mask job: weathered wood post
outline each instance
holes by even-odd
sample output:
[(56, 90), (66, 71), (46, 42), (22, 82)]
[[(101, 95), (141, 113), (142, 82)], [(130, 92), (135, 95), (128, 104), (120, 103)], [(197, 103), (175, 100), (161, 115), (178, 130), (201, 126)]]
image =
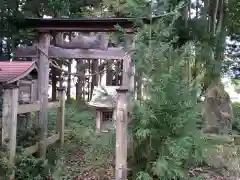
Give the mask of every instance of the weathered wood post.
[[(132, 73), (132, 66), (131, 57), (128, 53), (123, 59), (123, 73), (122, 86), (118, 89), (117, 90), (118, 97), (117, 101), (116, 124), (116, 172), (115, 176), (116, 180), (126, 180), (127, 178), (127, 154), (128, 146), (127, 148), (128, 140), (128, 133), (127, 129), (129, 120), (128, 119), (128, 114), (129, 104), (133, 98), (130, 96), (129, 89), (131, 93), (133, 87), (131, 79)], [(132, 39), (130, 34), (126, 34), (125, 37), (124, 46), (125, 52), (129, 53), (131, 49), (132, 45)]]
[(63, 146), (64, 142), (64, 134), (65, 118), (65, 89), (63, 88), (57, 88), (59, 96), (60, 106), (58, 109), (56, 123), (56, 132), (59, 133), (60, 141), (61, 146)]
[[(38, 99), (38, 85), (37, 87), (38, 80), (32, 80), (31, 89), (31, 103), (35, 103)], [(35, 116), (35, 120), (36, 120), (35, 124), (40, 121), (38, 120), (39, 116), (39, 112), (31, 112), (31, 121), (29, 122), (32, 122), (28, 125), (32, 125), (33, 123), (33, 119), (34, 119), (33, 117)]]
[(125, 35), (124, 44), (124, 49), (127, 54), (124, 58), (123, 61), (123, 85), (129, 88), (129, 95), (131, 99), (130, 100), (129, 98), (130, 102), (132, 102), (131, 100), (133, 97), (134, 99), (135, 82), (134, 84), (135, 80), (134, 81), (135, 77), (134, 75), (135, 71), (135, 66), (131, 58), (131, 51), (134, 46), (133, 35), (128, 33), (128, 34)]
[(18, 94), (19, 90), (17, 86), (13, 85), (9, 85), (8, 87), (4, 87), (3, 104), (3, 108), (2, 127), (2, 144), (7, 144), (8, 149), (9, 153), (9, 163), (10, 167), (15, 165), (14, 164), (16, 151), (16, 140), (17, 126), (17, 122), (18, 102)]
[(130, 50), (131, 52), (133, 40), (132, 39), (132, 34), (125, 34), (124, 41), (124, 50), (127, 54), (123, 59), (123, 76), (122, 85), (126, 87), (128, 87), (132, 89), (133, 89), (132, 81), (133, 77), (132, 75), (133, 71), (133, 65), (131, 59)]
[(116, 90), (118, 95), (117, 101), (117, 105), (116, 126), (116, 162), (115, 179), (118, 180), (126, 180), (127, 178), (127, 133), (128, 115), (128, 111), (127, 107), (128, 103), (127, 92), (128, 94), (128, 89), (123, 87), (120, 87), (120, 88)]
[[(130, 106), (131, 107), (130, 103), (132, 102), (133, 98), (132, 94), (134, 90), (134, 86), (133, 65), (132, 63), (130, 54), (127, 54), (123, 59), (123, 68), (122, 85), (117, 91), (118, 94), (116, 114), (116, 171), (115, 176), (116, 180), (126, 180), (127, 178), (127, 159), (128, 145), (127, 147), (128, 141), (128, 132), (127, 130), (129, 121), (128, 116)], [(125, 37), (124, 45), (124, 49), (126, 53), (130, 53), (129, 51), (131, 50), (132, 46), (132, 35), (130, 34), (126, 34)]]
[(102, 118), (102, 112), (98, 109), (96, 109), (96, 130), (97, 134), (99, 132), (101, 132)]
[(38, 45), (39, 63), (39, 81), (38, 85), (39, 93), (38, 97), (40, 102), (40, 106), (39, 117), (41, 131), (40, 140), (40, 155), (45, 158), (46, 154), (46, 142), (47, 134), (48, 114), (48, 107), (47, 109), (48, 101), (48, 96), (49, 76), (49, 65), (48, 54), (50, 43), (50, 35), (48, 34), (43, 33), (39, 35), (41, 36), (40, 37)]

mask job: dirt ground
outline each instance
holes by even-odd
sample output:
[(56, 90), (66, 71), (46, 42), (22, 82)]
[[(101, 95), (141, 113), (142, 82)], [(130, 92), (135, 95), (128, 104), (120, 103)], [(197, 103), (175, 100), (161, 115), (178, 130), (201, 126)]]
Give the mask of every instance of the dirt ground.
[(240, 148), (239, 146), (231, 145), (225, 144), (227, 145), (219, 145), (214, 148), (206, 150), (205, 155), (206, 153), (206, 161), (208, 165), (208, 167), (202, 168), (196, 168), (191, 170), (191, 173), (205, 177), (206, 180), (239, 180), (240, 178), (240, 156), (239, 151), (240, 153)]

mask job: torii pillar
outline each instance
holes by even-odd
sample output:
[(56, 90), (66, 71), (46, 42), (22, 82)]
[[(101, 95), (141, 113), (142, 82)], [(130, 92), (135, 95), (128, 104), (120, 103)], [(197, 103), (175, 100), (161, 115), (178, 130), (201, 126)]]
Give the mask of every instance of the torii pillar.
[(41, 33), (39, 38), (38, 47), (38, 51), (39, 63), (38, 61), (39, 70), (38, 74), (39, 74), (38, 92), (38, 97), (40, 102), (39, 121), (40, 126), (41, 130), (40, 137), (40, 154), (44, 159), (46, 156), (46, 142), (47, 134), (48, 114), (48, 96), (49, 76), (49, 62), (48, 55), (50, 44), (50, 38), (51, 38), (50, 34), (45, 33)]
[(118, 180), (127, 180), (127, 169), (128, 171), (127, 162), (127, 158), (128, 146), (127, 148), (128, 140), (128, 131), (127, 131), (129, 120), (128, 115), (129, 111), (129, 107), (131, 110), (131, 104), (130, 104), (133, 100), (134, 99), (132, 95), (134, 91), (134, 75), (133, 77), (134, 67), (131, 59), (130, 52), (130, 51), (132, 47), (132, 35), (130, 34), (126, 34), (125, 36), (124, 47), (126, 53), (127, 53), (123, 59), (123, 70), (122, 83), (121, 88), (117, 89), (117, 93), (118, 99), (117, 97), (116, 118), (116, 150), (115, 179)]

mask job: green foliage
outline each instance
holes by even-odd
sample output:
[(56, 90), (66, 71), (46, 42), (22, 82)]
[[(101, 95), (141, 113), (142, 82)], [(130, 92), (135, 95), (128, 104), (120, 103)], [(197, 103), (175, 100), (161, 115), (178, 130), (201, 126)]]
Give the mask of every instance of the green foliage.
[[(206, 144), (200, 131), (197, 127), (197, 122), (200, 116), (196, 108), (197, 103), (196, 90), (194, 82), (190, 82), (187, 76), (186, 69), (194, 56), (192, 48), (193, 44), (187, 44), (180, 49), (172, 47), (177, 38), (172, 36), (173, 26), (175, 21), (178, 17), (178, 9), (168, 14), (162, 14), (160, 18), (156, 19), (149, 25), (143, 25), (137, 34), (136, 42), (136, 46), (133, 57), (136, 65), (137, 71), (141, 73), (144, 80), (144, 93), (145, 98), (140, 102), (136, 102), (133, 109), (132, 120), (130, 129), (133, 133), (133, 152), (131, 160), (131, 166), (133, 169), (133, 179), (159, 179), (163, 180), (180, 179), (184, 180), (189, 179), (188, 174), (189, 168), (195, 166), (202, 161), (202, 151)], [(147, 7), (141, 1), (141, 5), (137, 6), (137, 1), (134, 1), (134, 7), (138, 8), (136, 12), (138, 16), (142, 9)]]
[(240, 133), (240, 104), (238, 103), (234, 103), (232, 104), (233, 112), (233, 116), (234, 116), (232, 128), (234, 129), (232, 130), (238, 131), (236, 132)]
[(28, 156), (24, 154), (24, 149), (18, 146), (17, 149), (18, 149), (17, 154), (15, 161), (15, 165), (13, 168), (9, 168), (8, 163), (8, 156), (6, 152), (6, 147), (2, 146), (0, 149), (1, 149), (0, 156), (0, 179), (3, 180), (8, 179), (10, 174), (15, 173), (15, 179), (18, 180), (46, 180), (48, 179), (50, 166), (47, 161), (40, 158), (36, 158), (36, 157), (30, 155)]
[(1, 150), (0, 157), (0, 180), (4, 180), (5, 177), (6, 179), (6, 175), (8, 175), (10, 171), (8, 167), (8, 156), (6, 152), (5, 154), (6, 150), (7, 147), (2, 145), (1, 147), (0, 145), (0, 152)]
[(49, 168), (50, 168), (48, 163), (47, 160), (44, 160), (40, 158), (36, 158), (32, 156), (27, 156), (23, 154), (19, 154), (16, 159), (15, 177), (16, 180), (47, 180), (49, 175)]
[(40, 127), (34, 124), (33, 126), (28, 127), (21, 130), (18, 130), (17, 135), (17, 146), (21, 147), (22, 148), (26, 148), (33, 145), (37, 142), (39, 142), (40, 138)]
[[(12, 169), (8, 168), (8, 159), (6, 154), (7, 150), (5, 146), (0, 146), (0, 179), (6, 180), (10, 173), (15, 172), (15, 180), (47, 180), (49, 176), (54, 169), (55, 168), (57, 159), (59, 159), (61, 155), (61, 150), (58, 144), (55, 144), (48, 147), (47, 152), (47, 159), (49, 160), (44, 160), (33, 155), (26, 155), (24, 152), (25, 148), (33, 145), (40, 140), (40, 129), (38, 125), (32, 124), (34, 125), (23, 129), (18, 129), (17, 136), (17, 146), (16, 150), (17, 152), (16, 156), (15, 165)], [(55, 124), (56, 118), (56, 111), (49, 111), (49, 120), (50, 124)]]

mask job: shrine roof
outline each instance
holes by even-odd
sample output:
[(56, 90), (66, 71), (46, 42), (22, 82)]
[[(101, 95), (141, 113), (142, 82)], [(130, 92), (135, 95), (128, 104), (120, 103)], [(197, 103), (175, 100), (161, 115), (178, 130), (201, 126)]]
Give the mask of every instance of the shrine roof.
[(11, 61), (13, 62), (7, 61), (0, 61), (0, 83), (12, 83), (21, 79), (27, 75), (33, 70), (36, 69), (36, 66), (34, 61), (27, 61), (29, 62), (23, 61)]

